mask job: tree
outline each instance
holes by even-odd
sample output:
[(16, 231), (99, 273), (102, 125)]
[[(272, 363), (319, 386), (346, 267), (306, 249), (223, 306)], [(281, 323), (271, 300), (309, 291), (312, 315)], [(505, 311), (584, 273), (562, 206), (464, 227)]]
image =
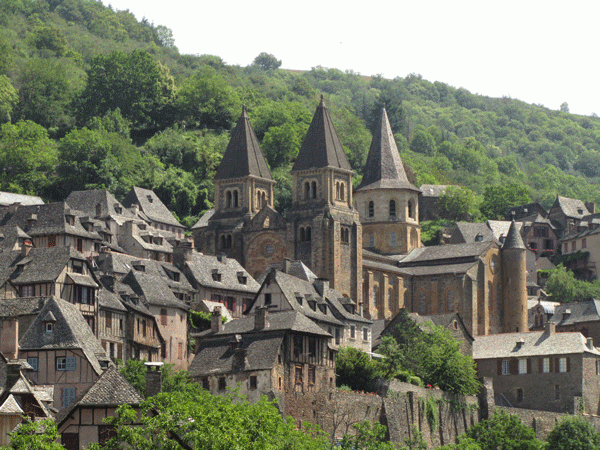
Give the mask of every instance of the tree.
[(480, 199), (476, 196), (474, 192), (469, 189), (458, 186), (449, 186), (442, 194), (439, 199), (439, 203), (442, 209), (442, 217), (453, 221), (464, 220), (470, 221), (475, 220), (479, 217), (480, 213), (479, 208)]
[(564, 303), (578, 302), (588, 300), (594, 297), (600, 296), (600, 284), (596, 281), (592, 283), (576, 279), (574, 273), (568, 270), (561, 264), (549, 271), (549, 275), (545, 287), (546, 292), (551, 295), (554, 300)]
[[(465, 433), (464, 437), (473, 439), (480, 446), (481, 450), (540, 450), (544, 448), (542, 442), (535, 438), (535, 432), (524, 424), (519, 417), (515, 415), (511, 415), (504, 411), (500, 410), (495, 412), (493, 416), (473, 426)], [(556, 447), (549, 447), (554, 450)]]
[(88, 82), (77, 103), (79, 120), (83, 123), (95, 116), (102, 116), (112, 110), (120, 109), (122, 115), (131, 122), (132, 133), (136, 139), (143, 139), (170, 125), (173, 120), (172, 107), (175, 97), (175, 84), (169, 70), (145, 51), (135, 50), (128, 54), (116, 51), (106, 55), (99, 55), (93, 58), (87, 72)]
[(364, 421), (353, 425), (356, 434), (351, 435), (345, 434), (339, 444), (339, 448), (346, 450), (355, 450), (359, 449), (364, 450), (398, 450), (398, 447), (393, 443), (389, 441), (385, 441), (385, 435), (387, 430), (385, 426), (378, 423), (372, 423), (368, 421)]
[(336, 376), (337, 380), (336, 384), (339, 386), (347, 386), (353, 390), (359, 390), (371, 392), (375, 390), (375, 382), (377, 375), (377, 370), (376, 363), (364, 352), (358, 349), (351, 347), (343, 347), (340, 350), (336, 359)]
[(417, 153), (421, 153), (426, 155), (431, 156), (435, 155), (436, 151), (436, 146), (434, 138), (428, 133), (428, 131), (421, 127), (418, 127), (415, 132), (410, 143), (410, 149)]
[(277, 59), (274, 55), (265, 52), (261, 52), (253, 61), (253, 65), (257, 66), (264, 70), (276, 69), (280, 67), (283, 61)]
[(5, 122), (11, 122), (11, 114), (14, 107), (18, 100), (18, 94), (16, 89), (12, 85), (8, 77), (4, 75), (0, 75), (0, 123)]
[(575, 416), (566, 416), (557, 423), (549, 434), (547, 440), (547, 448), (554, 450), (596, 450), (600, 448), (600, 435), (594, 429), (590, 423), (581, 417)]
[(10, 445), (6, 447), (2, 447), (2, 449), (27, 450), (64, 450), (63, 446), (57, 442), (59, 437), (56, 424), (52, 418), (33, 422), (27, 421), (19, 425), (16, 431), (10, 433)]
[(307, 425), (301, 430), (297, 430), (293, 420), (283, 420), (274, 402), (268, 401), (265, 396), (258, 403), (250, 404), (234, 392), (223, 396), (214, 396), (196, 384), (190, 384), (175, 392), (161, 393), (141, 403), (139, 414), (128, 405), (122, 405), (117, 410), (117, 416), (106, 420), (108, 424), (116, 427), (116, 436), (104, 445), (94, 445), (91, 449), (118, 450), (125, 446), (140, 450), (177, 450), (185, 448), (221, 450), (254, 450), (271, 449), (324, 450), (330, 446), (323, 432)]
[(570, 112), (568, 103), (567, 102), (563, 102), (560, 106), (560, 111), (565, 113), (569, 113)]
[(481, 208), (483, 215), (489, 219), (503, 219), (506, 214), (511, 207), (530, 203), (531, 201), (527, 187), (513, 183), (505, 185), (487, 186), (484, 191), (484, 196)]
[[(143, 397), (147, 397), (146, 392), (146, 373), (145, 360), (139, 360), (129, 359), (124, 363), (118, 360), (119, 371), (129, 382)], [(162, 368), (161, 377), (161, 392), (172, 392), (185, 391), (190, 380), (188, 371), (175, 369), (173, 364), (164, 364)]]

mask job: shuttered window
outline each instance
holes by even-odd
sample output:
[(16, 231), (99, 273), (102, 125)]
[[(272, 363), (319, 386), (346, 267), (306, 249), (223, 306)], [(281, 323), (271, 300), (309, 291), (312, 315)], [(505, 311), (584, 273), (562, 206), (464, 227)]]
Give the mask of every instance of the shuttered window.
[(73, 387), (62, 388), (62, 407), (66, 407), (74, 401), (76, 397), (76, 389), (77, 388)]

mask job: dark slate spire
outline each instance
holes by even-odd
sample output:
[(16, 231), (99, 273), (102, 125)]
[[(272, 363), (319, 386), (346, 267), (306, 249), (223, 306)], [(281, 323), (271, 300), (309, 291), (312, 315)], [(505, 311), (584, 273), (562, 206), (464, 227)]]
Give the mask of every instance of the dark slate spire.
[(357, 190), (378, 189), (386, 188), (391, 189), (407, 189), (420, 191), (409, 182), (406, 174), (398, 151), (385, 108), (383, 108), (380, 119), (374, 134), (365, 166), (363, 178), (361, 183)]
[(328, 167), (337, 168), (352, 171), (334, 127), (327, 108), (321, 95), (321, 101), (315, 113), (292, 170), (295, 171)]
[(247, 116), (245, 107), (243, 107), (242, 113), (233, 131), (228, 145), (214, 179), (224, 179), (239, 178), (251, 175), (271, 180), (272, 177), (265, 159), (259, 146), (258, 140)]
[(524, 244), (520, 233), (516, 225), (516, 221), (512, 221), (512, 222), (506, 237), (502, 249), (526, 249)]

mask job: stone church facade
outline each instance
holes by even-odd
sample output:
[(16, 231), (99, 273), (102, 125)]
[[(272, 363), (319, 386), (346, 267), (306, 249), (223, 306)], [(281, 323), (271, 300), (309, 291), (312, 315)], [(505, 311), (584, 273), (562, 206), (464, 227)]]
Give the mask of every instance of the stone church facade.
[(328, 279), (332, 287), (357, 303), (358, 310), (371, 320), (392, 318), (402, 307), (421, 314), (459, 312), (472, 335), (526, 330), (527, 326), (525, 248), (518, 232), (506, 235), (504, 242), (492, 242), (422, 247), (418, 210), (420, 190), (409, 182), (396, 145), (386, 111), (383, 110), (372, 141), (361, 183), (356, 189), (352, 188), (353, 171), (346, 157), (327, 108), (321, 98), (292, 170), (292, 206), (285, 211), (285, 217), (275, 211), (273, 193), (274, 182), (245, 110), (240, 116), (215, 177), (215, 208), (204, 215), (192, 229), (197, 250), (209, 254), (222, 254), (237, 259), (254, 277), (285, 258), (301, 261), (320, 277)]

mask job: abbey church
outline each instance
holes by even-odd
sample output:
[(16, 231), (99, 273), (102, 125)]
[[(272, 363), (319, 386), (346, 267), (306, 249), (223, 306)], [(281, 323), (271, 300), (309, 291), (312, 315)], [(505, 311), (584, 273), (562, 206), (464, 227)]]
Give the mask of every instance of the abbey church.
[(326, 106), (321, 99), (292, 169), (292, 204), (282, 216), (274, 208), (274, 181), (246, 112), (242, 111), (216, 174), (214, 208), (205, 214), (192, 229), (196, 249), (206, 254), (222, 254), (235, 259), (255, 278), (272, 264), (288, 259), (301, 261), (319, 277), (328, 279), (332, 287), (356, 302), (357, 309), (370, 319), (392, 318), (402, 307), (422, 315), (458, 312), (473, 336), (527, 330), (526, 248), (516, 227), (512, 226), (502, 242), (480, 242), (423, 247), (421, 241), (418, 209), (420, 190), (409, 182), (397, 149), (386, 111), (382, 112), (369, 152), (361, 184), (353, 190), (353, 171), (347, 159)]

